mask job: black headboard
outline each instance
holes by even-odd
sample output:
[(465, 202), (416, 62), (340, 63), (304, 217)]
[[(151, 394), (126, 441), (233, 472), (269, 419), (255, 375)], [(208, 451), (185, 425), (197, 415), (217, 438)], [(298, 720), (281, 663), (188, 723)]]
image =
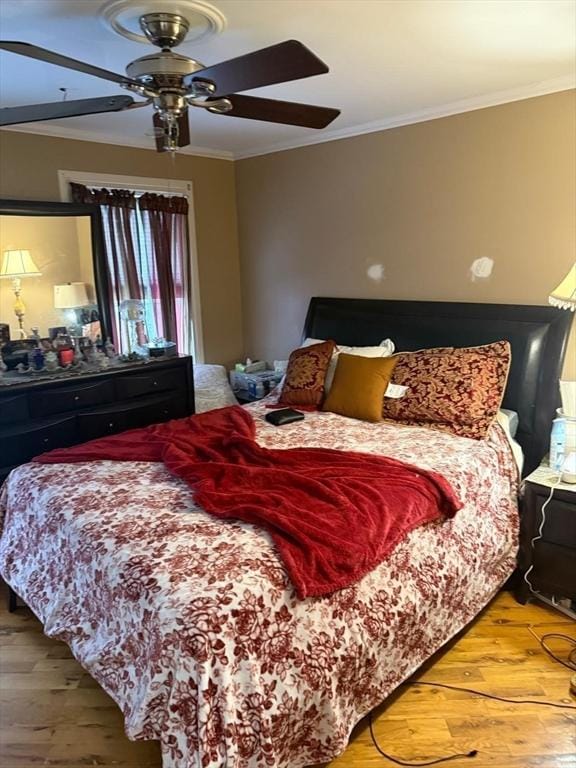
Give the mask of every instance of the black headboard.
[(503, 406), (518, 412), (519, 424), (516, 438), (524, 450), (524, 474), (531, 472), (548, 452), (551, 423), (559, 403), (559, 381), (573, 314), (550, 306), (520, 306), (492, 304), (332, 298), (314, 297), (310, 302), (304, 329), (304, 337), (331, 339), (345, 345), (377, 345), (382, 339), (392, 338), (398, 352), (441, 346), (474, 346), (505, 339), (511, 343), (512, 363)]

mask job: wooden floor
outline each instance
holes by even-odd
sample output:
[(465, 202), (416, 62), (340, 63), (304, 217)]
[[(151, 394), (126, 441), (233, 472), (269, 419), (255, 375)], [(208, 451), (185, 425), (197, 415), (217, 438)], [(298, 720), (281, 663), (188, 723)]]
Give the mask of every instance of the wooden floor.
[[(125, 768), (161, 768), (158, 745), (151, 743), (131, 743), (124, 737), (121, 714), (113, 702), (80, 667), (63, 644), (44, 637), (39, 623), (25, 607), (11, 615), (6, 612), (1, 594), (0, 626), (2, 676), (0, 686), (0, 765), (4, 768), (35, 768), (39, 766)], [(511, 705), (448, 690), (406, 686), (376, 713), (375, 732), (383, 750), (405, 760), (423, 760), (478, 748), (479, 752), (475, 759), (454, 761), (448, 764), (476, 768), (576, 768), (576, 711), (529, 705)], [(444, 682), (511, 697), (526, 697), (576, 705), (576, 700), (569, 696), (570, 671), (547, 657), (527, 627), (539, 635), (553, 631), (575, 636), (575, 623), (554, 610), (533, 604), (520, 607), (509, 593), (501, 593), (475, 624), (447, 651), (438, 657), (416, 679)], [(365, 721), (357, 727), (346, 753), (329, 764), (331, 768), (385, 768), (393, 765), (374, 750)]]

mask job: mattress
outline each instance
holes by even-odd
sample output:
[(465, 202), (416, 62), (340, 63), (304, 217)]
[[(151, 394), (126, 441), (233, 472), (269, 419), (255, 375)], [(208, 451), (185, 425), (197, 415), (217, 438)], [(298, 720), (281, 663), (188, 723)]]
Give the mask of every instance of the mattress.
[(320, 598), (298, 599), (268, 534), (247, 523), (217, 520), (196, 507), (189, 488), (160, 464), (105, 461), (72, 465), (23, 465), (10, 475), (2, 494), (3, 532), (0, 541), (0, 572), (44, 624), (45, 633), (66, 642), (82, 665), (122, 707), (128, 738), (160, 740), (164, 768), (297, 768), (330, 760), (345, 749), (352, 727), (478, 613), (514, 570), (518, 540), (517, 469), (503, 429), (496, 423), (485, 441), (476, 441), (418, 427), (359, 422), (329, 413), (309, 413), (303, 421), (276, 428), (264, 421), (266, 402), (249, 405), (257, 423), (257, 441), (265, 446), (288, 449), (299, 445), (331, 447), (390, 456), (444, 474), (465, 505), (453, 519), (428, 524), (410, 533), (387, 560), (354, 585)]

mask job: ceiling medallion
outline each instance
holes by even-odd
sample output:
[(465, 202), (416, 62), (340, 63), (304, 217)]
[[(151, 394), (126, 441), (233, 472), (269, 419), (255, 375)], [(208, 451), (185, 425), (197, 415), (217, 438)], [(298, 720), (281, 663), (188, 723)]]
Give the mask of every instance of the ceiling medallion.
[(189, 25), (184, 42), (199, 41), (220, 33), (226, 28), (226, 18), (216, 7), (202, 0), (110, 0), (100, 9), (99, 14), (107, 26), (120, 35), (133, 41), (149, 44), (149, 40), (143, 33), (140, 23), (140, 17), (146, 14), (166, 12), (183, 16)]

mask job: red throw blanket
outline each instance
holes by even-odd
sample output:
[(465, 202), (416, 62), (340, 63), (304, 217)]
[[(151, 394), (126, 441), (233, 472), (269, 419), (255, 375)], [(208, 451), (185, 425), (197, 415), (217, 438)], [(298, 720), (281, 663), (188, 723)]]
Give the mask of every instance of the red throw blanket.
[(255, 424), (248, 411), (237, 405), (190, 417), (126, 432), (65, 449), (57, 449), (36, 457), (34, 461), (45, 463), (64, 463), (111, 459), (123, 461), (163, 461), (167, 468), (190, 485), (196, 502), (206, 511), (217, 517), (238, 519), (260, 526), (270, 533), (300, 598), (326, 594), (354, 583), (380, 563), (409, 531), (422, 524), (444, 516), (451, 517), (462, 506), (446, 480), (439, 475), (389, 458), (322, 448), (266, 449), (255, 443)]

